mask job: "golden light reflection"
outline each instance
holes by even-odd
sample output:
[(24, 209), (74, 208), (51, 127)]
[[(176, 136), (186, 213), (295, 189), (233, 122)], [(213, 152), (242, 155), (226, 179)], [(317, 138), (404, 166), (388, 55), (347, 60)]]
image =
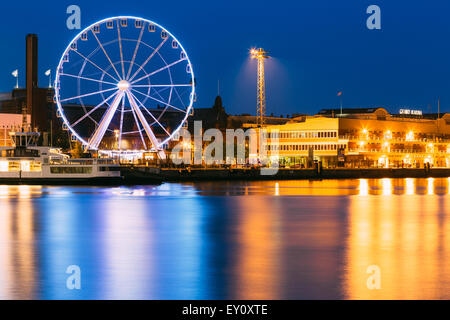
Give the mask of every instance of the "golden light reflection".
[(415, 191), (414, 183), (414, 179), (411, 178), (407, 178), (405, 179), (406, 183), (406, 194), (409, 195), (413, 195)]
[(4, 198), (8, 197), (9, 193), (9, 186), (4, 185), (0, 185), (0, 198)]
[(392, 180), (388, 178), (384, 178), (383, 180), (382, 178), (382, 194), (385, 195), (391, 195), (392, 193)]
[(373, 179), (323, 180), (282, 180), (274, 182), (270, 181), (234, 182), (228, 186), (221, 183), (209, 183), (193, 184), (197, 192), (203, 195), (222, 195), (225, 187), (227, 191), (227, 195), (259, 195), (292, 196), (296, 195), (301, 196), (323, 196), (356, 195), (362, 196), (373, 195), (383, 195), (388, 196), (393, 194), (400, 195), (404, 194), (409, 195), (419, 194), (424, 195), (444, 195), (450, 192), (450, 179), (444, 178), (385, 178), (383, 179)]
[(238, 277), (236, 285), (236, 299), (276, 299), (280, 297), (280, 253), (280, 235), (278, 229), (277, 209), (273, 207), (273, 202), (267, 198), (258, 198), (258, 201), (250, 201), (244, 198), (237, 198), (240, 212), (245, 213), (240, 216), (239, 229), (239, 251), (237, 257), (236, 273)]
[[(426, 202), (423, 195), (414, 195), (406, 197), (353, 197), (349, 213), (349, 237), (346, 245), (347, 251), (347, 259), (345, 267), (345, 283), (346, 299), (450, 299), (450, 291), (435, 289), (450, 287), (449, 259), (450, 253), (450, 243), (448, 234), (450, 233), (450, 217), (441, 216), (437, 213), (450, 211), (450, 199), (444, 198), (434, 195), (426, 196)], [(369, 276), (366, 272), (369, 265), (378, 265), (381, 270), (381, 290), (369, 290), (366, 283)], [(412, 186), (408, 179), (406, 185), (407, 193), (411, 192)]]
[(19, 197), (22, 198), (28, 198), (30, 196), (31, 192), (31, 190), (30, 186), (26, 185), (20, 185), (19, 187), (18, 185), (18, 189)]
[(5, 199), (19, 198), (26, 199), (31, 197), (32, 196), (40, 195), (42, 192), (42, 186), (17, 185), (0, 185), (0, 199), (7, 198)]
[(428, 183), (428, 195), (430, 195), (434, 194), (434, 178), (429, 178), (427, 179)]
[(17, 291), (25, 297), (32, 297), (34, 292), (34, 286), (36, 283), (36, 267), (35, 256), (34, 221), (33, 204), (28, 200), (23, 200), (18, 203), (17, 210), (14, 214), (16, 219), (15, 246), (14, 252), (16, 257), (14, 266), (15, 272), (20, 278), (14, 282), (20, 286), (20, 290)]
[[(360, 184), (359, 180), (323, 180), (319, 181), (301, 180), (282, 180), (275, 183), (268, 181), (251, 182), (252, 187), (246, 187), (249, 195), (254, 195), (256, 194), (261, 195), (265, 194), (270, 195), (284, 196), (301, 195), (356, 195), (360, 193)], [(270, 187), (266, 193), (264, 189)]]
[(367, 196), (369, 193), (369, 189), (368, 180), (366, 179), (359, 179), (359, 195), (363, 196)]
[[(21, 199), (20, 201), (3, 199), (0, 203), (0, 299), (28, 299), (33, 298), (35, 291), (37, 273), (35, 255), (35, 242), (34, 233), (35, 225), (33, 208), (32, 204), (29, 200)], [(11, 193), (10, 187), (0, 189), (3, 195)]]
[[(10, 202), (2, 200), (0, 203), (0, 299), (6, 299), (11, 298), (11, 294), (10, 290), (13, 285), (12, 266), (11, 245), (11, 237), (12, 239), (11, 231), (11, 209)], [(2, 193), (6, 191), (2, 187), (0, 190)]]

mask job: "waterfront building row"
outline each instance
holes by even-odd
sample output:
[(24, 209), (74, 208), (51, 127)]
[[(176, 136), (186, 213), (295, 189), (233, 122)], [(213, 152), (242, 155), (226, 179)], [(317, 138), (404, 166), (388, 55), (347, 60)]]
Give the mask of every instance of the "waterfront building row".
[(279, 161), (283, 166), (306, 167), (311, 166), (315, 162), (321, 162), (324, 167), (382, 167), (386, 168), (401, 167), (422, 167), (427, 164), (434, 167), (450, 167), (450, 114), (434, 115), (423, 115), (419, 117), (409, 117), (397, 115), (390, 115), (384, 108), (374, 108), (370, 109), (347, 109), (346, 113), (340, 114), (338, 109), (328, 113), (322, 112), (314, 116), (305, 116), (294, 119), (285, 124), (266, 126), (265, 138), (267, 141), (266, 150), (272, 161)]

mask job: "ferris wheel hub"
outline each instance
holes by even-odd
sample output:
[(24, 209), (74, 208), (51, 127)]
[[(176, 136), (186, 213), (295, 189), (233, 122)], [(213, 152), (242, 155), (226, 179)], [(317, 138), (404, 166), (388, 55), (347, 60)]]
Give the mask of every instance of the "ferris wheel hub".
[(129, 82), (125, 80), (122, 80), (118, 82), (117, 86), (119, 90), (124, 91), (128, 90), (130, 88), (130, 84)]

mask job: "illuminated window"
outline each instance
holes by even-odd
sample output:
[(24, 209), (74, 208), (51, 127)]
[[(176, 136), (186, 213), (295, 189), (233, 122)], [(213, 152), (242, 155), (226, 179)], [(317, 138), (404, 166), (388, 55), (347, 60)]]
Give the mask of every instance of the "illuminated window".
[(413, 131), (409, 131), (406, 136), (406, 140), (409, 141), (415, 140), (414, 139), (414, 135)]
[(53, 174), (88, 174), (92, 173), (92, 167), (51, 167), (49, 171)]
[(0, 172), (7, 172), (9, 168), (9, 164), (8, 161), (0, 161)]
[(21, 161), (20, 163), (20, 167), (21, 171), (26, 172), (30, 172), (30, 161)]

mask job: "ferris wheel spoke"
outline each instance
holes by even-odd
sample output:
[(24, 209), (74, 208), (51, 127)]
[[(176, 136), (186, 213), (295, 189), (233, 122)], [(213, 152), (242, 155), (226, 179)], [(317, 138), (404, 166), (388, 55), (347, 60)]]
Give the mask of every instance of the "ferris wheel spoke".
[(105, 81), (100, 80), (86, 77), (74, 75), (71, 74), (61, 73), (60, 76), (66, 76), (81, 79), (91, 81), (107, 84), (113, 85), (116, 86), (117, 84), (111, 82)]
[(171, 102), (172, 96), (172, 95), (174, 88), (172, 87), (171, 86), (168, 99), (168, 103), (173, 103)]
[(152, 58), (160, 49), (164, 44), (167, 41), (168, 37), (166, 37), (158, 46), (152, 53), (144, 62), (133, 75), (128, 81), (131, 82), (136, 76), (147, 64)]
[(133, 84), (149, 77), (153, 75), (171, 67), (181, 62), (186, 60), (186, 58), (182, 58), (178, 60), (161, 68), (146, 75), (136, 80), (129, 82), (132, 84)]
[(141, 122), (146, 133), (151, 142), (156, 150), (158, 149), (158, 142), (153, 132), (144, 115), (143, 115), (132, 94), (128, 89), (126, 92), (127, 95), (133, 110)]
[[(163, 91), (167, 90), (170, 87), (163, 87), (163, 89), (157, 90), (154, 88), (153, 89), (154, 91), (161, 100), (163, 101), (166, 100), (162, 97), (160, 93)], [(172, 88), (171, 88), (168, 100), (167, 99), (167, 103), (166, 101), (165, 104), (170, 103), (171, 99)]]
[(165, 87), (169, 88), (174, 87), (189, 87), (193, 85), (189, 84), (178, 84), (162, 85), (154, 85), (151, 84), (147, 85), (133, 85), (133, 87)]
[[(154, 90), (161, 100), (163, 101), (166, 99), (163, 98), (158, 90), (154, 89)], [(167, 104), (170, 103), (170, 98), (167, 102)]]
[(111, 89), (107, 89), (99, 91), (93, 92), (86, 94), (81, 95), (69, 98), (66, 98), (59, 101), (61, 102), (65, 102), (67, 101), (81, 98), (94, 95), (99, 94), (110, 91), (115, 90), (117, 90), (117, 88), (109, 88)]
[(125, 79), (125, 72), (124, 65), (123, 52), (121, 36), (120, 29), (120, 25), (121, 24), (117, 23), (118, 39), (119, 46), (120, 50), (120, 55), (122, 71), (122, 79)]
[(123, 95), (122, 101), (121, 112), (120, 121), (119, 134), (118, 149), (121, 150), (122, 141), (123, 123), (124, 112), (125, 100), (125, 95)]
[[(166, 100), (161, 96), (160, 92), (164, 91), (169, 87), (163, 87), (163, 89), (157, 90), (154, 88), (153, 89), (157, 96), (163, 101)], [(170, 95), (169, 98), (167, 102), (165, 102), (165, 104), (170, 103)], [(151, 94), (151, 89), (153, 88), (150, 88), (150, 92)]]
[(104, 47), (101, 43), (94, 31), (91, 28), (91, 31), (101, 48), (107, 58), (117, 75), (120, 80), (124, 79), (122, 78), (121, 78), (119, 73), (118, 72), (109, 56), (106, 51)]
[(183, 113), (185, 113), (187, 112), (181, 109), (171, 105), (168, 103), (161, 100), (160, 100), (148, 95), (136, 90), (131, 88), (131, 90), (132, 90), (151, 99), (168, 106)]
[[(165, 100), (161, 95), (160, 93), (163, 91), (164, 91), (168, 88), (167, 87), (159, 90), (155, 90), (157, 89), (153, 88), (154, 92), (158, 95), (161, 100)], [(174, 88), (171, 87), (170, 89), (170, 93), (166, 104), (170, 104), (171, 103), (172, 91)]]
[(124, 94), (125, 93), (121, 92), (117, 94), (114, 100), (105, 113), (102, 118), (97, 129), (91, 137), (85, 149), (97, 149), (100, 143), (103, 138), (105, 133), (109, 126)]
[(186, 108), (186, 106), (179, 93), (177, 89), (178, 88), (174, 88), (175, 91), (177, 96), (184, 108)]
[(82, 121), (96, 110), (105, 104), (109, 100), (113, 97), (119, 93), (117, 92), (115, 92), (106, 99), (101, 102), (96, 106), (84, 115), (71, 125), (72, 128)]
[[(138, 119), (137, 119), (135, 111), (133, 107), (131, 108), (134, 119), (137, 126), (138, 131), (140, 135), (142, 143), (143, 143), (144, 149), (147, 149), (144, 137), (143, 138), (142, 132)], [(130, 103), (131, 105), (131, 100)]]
[(117, 79), (109, 73), (90, 60), (90, 59), (86, 57), (77, 50), (73, 52), (75, 52), (79, 55), (84, 59), (90, 63), (101, 71), (106, 74), (113, 79), (118, 82), (120, 81)]
[(138, 39), (137, 42), (134, 52), (133, 57), (128, 70), (127, 75), (125, 79), (129, 79), (133, 65), (140, 45), (144, 30), (145, 30), (146, 26), (146, 24), (144, 23)]
[(142, 103), (133, 93), (129, 92), (132, 96), (139, 104), (151, 117), (166, 133), (169, 137), (170, 135), (170, 134), (166, 129), (153, 115)]

